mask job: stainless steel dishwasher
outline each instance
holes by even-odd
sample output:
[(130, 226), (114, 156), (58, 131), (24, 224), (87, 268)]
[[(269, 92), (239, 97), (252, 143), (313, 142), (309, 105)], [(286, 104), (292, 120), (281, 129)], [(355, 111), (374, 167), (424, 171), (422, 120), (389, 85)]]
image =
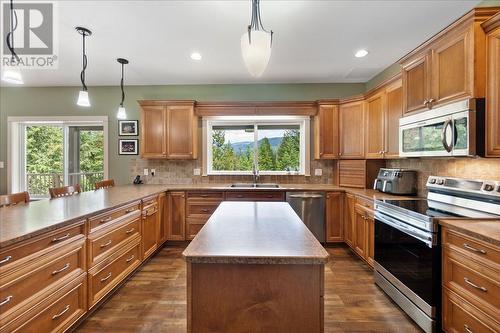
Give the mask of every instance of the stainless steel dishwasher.
[(286, 192), (286, 200), (308, 228), (320, 242), (325, 242), (325, 197), (324, 193), (316, 192)]

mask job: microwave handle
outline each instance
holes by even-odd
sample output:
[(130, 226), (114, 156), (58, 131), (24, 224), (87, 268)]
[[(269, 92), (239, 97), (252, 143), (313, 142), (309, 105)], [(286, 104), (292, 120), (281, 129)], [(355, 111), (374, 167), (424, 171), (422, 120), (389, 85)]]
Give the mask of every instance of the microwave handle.
[(454, 125), (452, 119), (447, 119), (444, 124), (441, 135), (442, 143), (443, 146), (447, 152), (451, 152), (453, 148), (453, 136), (455, 135), (452, 135), (452, 141), (449, 145), (446, 139), (446, 131), (448, 127), (448, 126), (452, 126), (452, 131)]

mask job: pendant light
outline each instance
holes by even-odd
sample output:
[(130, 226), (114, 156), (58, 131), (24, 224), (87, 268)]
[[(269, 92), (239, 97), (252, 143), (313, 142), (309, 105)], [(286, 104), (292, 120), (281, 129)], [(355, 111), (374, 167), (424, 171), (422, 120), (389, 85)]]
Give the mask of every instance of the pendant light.
[(118, 110), (117, 115), (117, 119), (125, 119), (127, 118), (126, 111), (125, 107), (123, 105), (125, 97), (124, 88), (124, 65), (129, 63), (130, 62), (126, 59), (122, 58), (117, 58), (117, 62), (121, 64), (121, 79), (120, 83), (122, 98), (121, 96), (121, 101)]
[[(17, 15), (14, 9), (14, 5), (13, 0), (10, 0), (10, 29), (6, 36), (6, 44), (11, 54), (10, 66), (14, 66), (20, 64), (20, 57), (16, 54), (14, 46), (14, 32), (17, 28), (18, 22)], [(20, 85), (24, 84), (20, 71), (15, 69), (8, 69), (4, 71), (1, 80), (12, 84)]]
[(82, 69), (80, 77), (82, 84), (82, 89), (79, 93), (78, 99), (77, 101), (77, 105), (85, 107), (89, 107), (91, 106), (87, 89), (85, 82), (85, 71), (87, 67), (87, 60), (85, 44), (85, 38), (93, 33), (89, 29), (82, 27), (76, 27), (77, 32), (82, 35), (83, 42), (82, 55)]
[(241, 36), (241, 48), (243, 59), (248, 70), (252, 76), (259, 77), (263, 74), (268, 64), (271, 54), (271, 50), (273, 35), (273, 31), (267, 31), (263, 26), (260, 15), (260, 9), (259, 0), (252, 0), (252, 14), (251, 23), (248, 27), (248, 31)]

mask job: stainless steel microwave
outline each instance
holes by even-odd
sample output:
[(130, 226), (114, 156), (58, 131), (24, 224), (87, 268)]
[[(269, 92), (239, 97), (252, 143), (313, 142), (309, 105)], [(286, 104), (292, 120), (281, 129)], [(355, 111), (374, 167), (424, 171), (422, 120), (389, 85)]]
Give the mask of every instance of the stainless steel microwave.
[(484, 154), (484, 99), (469, 99), (447, 105), (434, 109), (413, 115), (400, 118), (399, 123), (399, 156), (406, 157), (439, 156), (471, 156)]

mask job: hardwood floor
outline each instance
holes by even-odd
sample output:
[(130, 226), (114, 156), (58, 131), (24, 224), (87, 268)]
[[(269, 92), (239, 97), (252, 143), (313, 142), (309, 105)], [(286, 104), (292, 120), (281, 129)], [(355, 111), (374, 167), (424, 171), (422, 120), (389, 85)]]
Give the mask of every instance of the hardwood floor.
[[(159, 253), (158, 253), (124, 284), (107, 302), (76, 329), (77, 333), (98, 332), (151, 332), (186, 333), (186, 277), (185, 264), (181, 255), (183, 247), (164, 247)], [(371, 270), (345, 246), (335, 246), (327, 249), (331, 255), (331, 259), (325, 270), (325, 333), (347, 332), (393, 332), (404, 333), (421, 331), (374, 283)]]

